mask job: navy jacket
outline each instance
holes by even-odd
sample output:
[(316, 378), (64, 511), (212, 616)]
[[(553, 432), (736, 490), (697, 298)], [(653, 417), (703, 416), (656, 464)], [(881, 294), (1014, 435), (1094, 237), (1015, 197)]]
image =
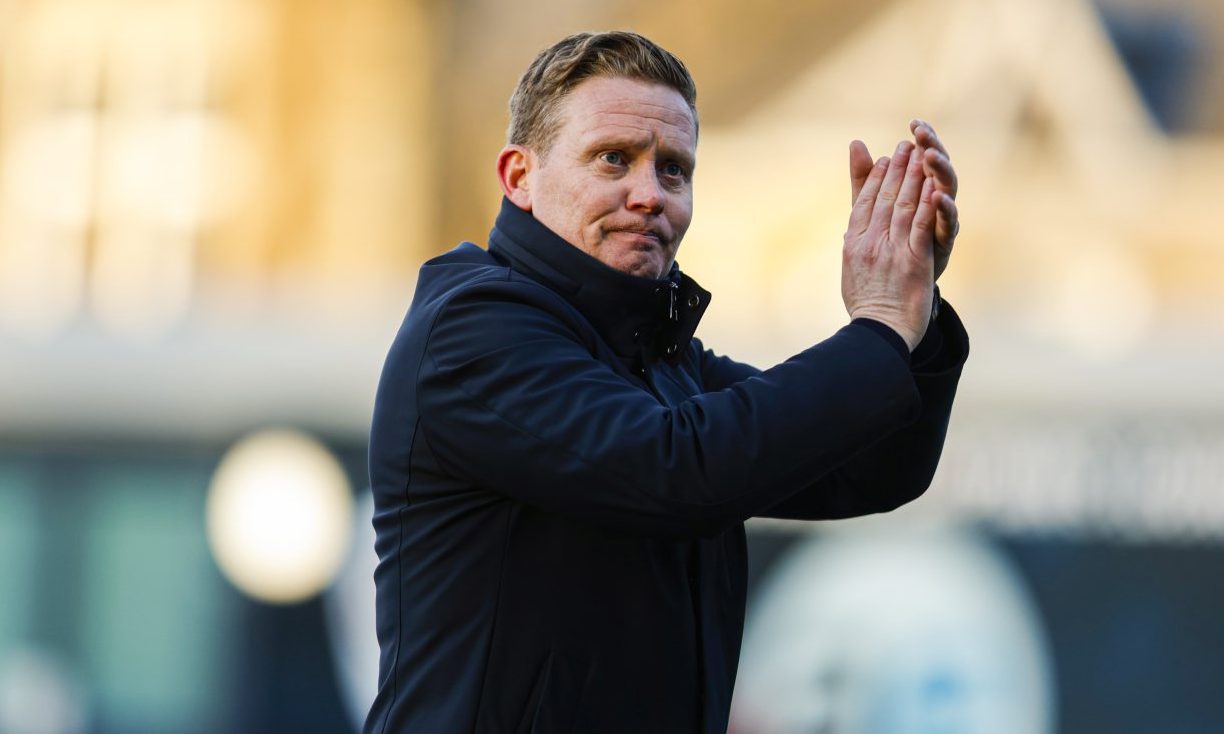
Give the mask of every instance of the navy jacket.
[(377, 394), (369, 451), (377, 536), (377, 627), (381, 653), (378, 695), (366, 722), (365, 733), (528, 732), (725, 732), (740, 646), (746, 594), (745, 519), (758, 515), (811, 519), (838, 518), (890, 510), (924, 492), (936, 468), (967, 343), (965, 332), (947, 304), (920, 349), (924, 362), (913, 368), (896, 335), (877, 324), (855, 323), (777, 366), (763, 372), (705, 350), (692, 333), (711, 296), (676, 268), (662, 281), (615, 272), (569, 244), (505, 200), (486, 251), (468, 242), (422, 266), (412, 305), (390, 350)]

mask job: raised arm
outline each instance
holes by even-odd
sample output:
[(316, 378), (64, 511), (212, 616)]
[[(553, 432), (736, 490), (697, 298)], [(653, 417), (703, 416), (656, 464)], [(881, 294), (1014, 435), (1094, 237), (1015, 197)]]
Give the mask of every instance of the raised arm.
[(938, 320), (915, 353), (916, 361), (911, 370), (920, 395), (921, 412), (917, 420), (858, 453), (844, 464), (805, 488), (758, 515), (764, 517), (806, 520), (840, 519), (890, 511), (918, 497), (929, 487), (940, 459), (961, 369), (968, 355), (968, 338), (963, 326), (952, 308), (944, 302)]
[(779, 365), (716, 392), (698, 395), (674, 407), (663, 406), (625, 372), (596, 359), (579, 323), (557, 318), (563, 311), (556, 295), (532, 283), (492, 280), (465, 289), (438, 311), (421, 367), (417, 398), (423, 435), (439, 461), (450, 472), (468, 482), (544, 509), (629, 531), (675, 537), (715, 534), (780, 502), (874, 442), (918, 418), (922, 406), (906, 362), (882, 339), (866, 327), (852, 325)]
[[(962, 366), (968, 354), (968, 337), (955, 312), (944, 302), (938, 319), (928, 330), (912, 354), (914, 380), (921, 394), (922, 412), (918, 420), (867, 449), (820, 480), (764, 512), (763, 516), (813, 520), (842, 518), (892, 510), (922, 494), (929, 487), (941, 455), (952, 404)], [(912, 153), (899, 146), (897, 154), (909, 156), (908, 175), (920, 169), (926, 179), (918, 208), (927, 202), (936, 215), (931, 227), (919, 226), (923, 217), (917, 216), (911, 229), (911, 244), (919, 244), (917, 252), (926, 250), (915, 238), (929, 242), (932, 270), (931, 283), (938, 279), (948, 264), (959, 225), (955, 198), (959, 183), (946, 148), (929, 123), (915, 119), (910, 126), (915, 138)], [(864, 205), (863, 192), (871, 187), (880, 165), (874, 165), (865, 144), (855, 140), (850, 147), (850, 173), (852, 200), (855, 213)], [(854, 212), (847, 233), (847, 249), (857, 228)], [(896, 207), (903, 208), (903, 194)]]

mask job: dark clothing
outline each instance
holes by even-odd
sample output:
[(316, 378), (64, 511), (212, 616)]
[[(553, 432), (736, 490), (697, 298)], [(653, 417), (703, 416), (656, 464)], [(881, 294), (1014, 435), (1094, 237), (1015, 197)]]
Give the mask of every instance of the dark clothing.
[(765, 372), (711, 353), (692, 336), (710, 295), (676, 268), (662, 281), (618, 273), (574, 247), (505, 201), (486, 251), (468, 242), (422, 266), (413, 303), (389, 353), (377, 395), (369, 452), (377, 537), (377, 627), (381, 650), (379, 689), (365, 733), (528, 732), (725, 732), (741, 640), (746, 590), (745, 519), (757, 515), (825, 520), (890, 510), (922, 494), (935, 472), (968, 339), (952, 309), (944, 306), (916, 367), (873, 325), (855, 324)]

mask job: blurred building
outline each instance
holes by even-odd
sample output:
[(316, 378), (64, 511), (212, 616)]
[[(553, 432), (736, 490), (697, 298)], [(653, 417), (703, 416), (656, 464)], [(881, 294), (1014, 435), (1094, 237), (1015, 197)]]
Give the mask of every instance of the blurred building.
[[(361, 534), (365, 435), (382, 357), (408, 304), (419, 263), (465, 239), (483, 243), (499, 201), (492, 162), (504, 139), (506, 99), (536, 51), (572, 30), (626, 26), (651, 36), (687, 60), (698, 82), (702, 121), (695, 218), (679, 262), (715, 294), (700, 334), (714, 349), (765, 365), (826, 336), (845, 320), (838, 289), (840, 237), (848, 209), (846, 143), (858, 136), (878, 155), (890, 150), (912, 116), (930, 120), (948, 143), (961, 176), (963, 231), (942, 289), (967, 322), (974, 345), (941, 471), (927, 497), (889, 518), (862, 525), (867, 535), (901, 527), (967, 529), (1031, 616), (1053, 731), (1217, 731), (1224, 722), (1210, 683), (1224, 676), (1215, 626), (1224, 604), (1211, 582), (1224, 566), (1224, 255), (1216, 202), (1224, 174), (1224, 6), (1212, 0), (869, 0), (860, 3), (711, 0), (495, 3), (490, 0), (0, 0), (0, 732), (155, 732), (340, 731), (360, 715), (369, 650), (359, 651), (361, 576), (373, 553)], [(762, 523), (751, 527), (761, 589), (774, 569), (789, 569), (832, 528)], [(822, 731), (962, 731), (969, 721), (942, 699), (937, 728), (916, 729), (920, 714), (887, 711)], [(301, 513), (284, 523), (262, 515), (261, 491), (302, 496)], [(276, 468), (309, 464), (331, 480), (311, 487)], [(819, 688), (786, 694), (813, 703), (832, 700)], [(925, 691), (967, 693), (945, 675)], [(340, 573), (345, 593), (319, 594)]]

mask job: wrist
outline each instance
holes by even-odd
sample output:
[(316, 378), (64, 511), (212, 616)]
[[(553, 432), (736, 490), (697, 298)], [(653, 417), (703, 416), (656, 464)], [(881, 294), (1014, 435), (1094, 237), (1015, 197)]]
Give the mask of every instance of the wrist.
[(911, 351), (902, 336), (890, 326), (870, 318), (860, 317), (852, 320), (850, 324), (861, 326), (874, 332), (879, 336), (905, 361), (909, 362), (911, 358)]
[(897, 334), (904, 342), (908, 352), (912, 352), (921, 339), (926, 329), (926, 322), (911, 324), (912, 316), (907, 320), (903, 315), (876, 308), (859, 308), (850, 314), (852, 322), (861, 319), (871, 320), (887, 327)]

